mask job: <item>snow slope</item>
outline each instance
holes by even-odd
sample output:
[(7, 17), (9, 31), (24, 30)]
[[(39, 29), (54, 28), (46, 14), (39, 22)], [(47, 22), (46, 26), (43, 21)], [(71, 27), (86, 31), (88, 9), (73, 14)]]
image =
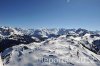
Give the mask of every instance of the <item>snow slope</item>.
[(100, 56), (98, 55), (97, 55), (84, 47), (80, 44), (79, 40), (75, 39), (72, 40), (72, 38), (66, 38), (66, 35), (63, 35), (57, 38), (51, 38), (39, 43), (35, 43), (34, 41), (33, 43), (26, 45), (22, 44), (20, 45), (14, 46), (5, 50), (2, 54), (2, 55), (4, 66), (100, 66)]
[(1, 53), (0, 55), (0, 66), (3, 66), (3, 63), (1, 57)]
[(3, 62), (4, 66), (90, 66), (100, 66), (100, 32), (98, 31), (90, 31), (83, 29), (66, 29), (62, 28), (60, 29), (29, 29), (25, 30), (20, 28), (2, 27), (0, 27), (0, 52), (2, 52), (1, 57), (2, 61), (1, 59), (0, 61)]

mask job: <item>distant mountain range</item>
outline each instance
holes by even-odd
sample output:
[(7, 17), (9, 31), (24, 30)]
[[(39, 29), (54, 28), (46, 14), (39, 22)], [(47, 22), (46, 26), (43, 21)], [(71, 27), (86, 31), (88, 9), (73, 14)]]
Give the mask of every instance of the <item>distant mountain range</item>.
[(78, 34), (80, 36), (82, 36), (86, 34), (86, 33), (93, 34), (100, 34), (100, 31), (87, 31), (89, 30), (78, 28), (80, 29), (63, 29), (65, 28), (57, 29), (53, 28), (55, 29), (23, 29), (19, 28), (5, 27), (0, 27), (0, 36), (3, 37), (7, 37), (11, 35), (26, 35), (35, 36), (39, 36), (48, 37), (48, 38), (53, 36), (50, 35), (64, 35), (75, 34), (73, 35)]

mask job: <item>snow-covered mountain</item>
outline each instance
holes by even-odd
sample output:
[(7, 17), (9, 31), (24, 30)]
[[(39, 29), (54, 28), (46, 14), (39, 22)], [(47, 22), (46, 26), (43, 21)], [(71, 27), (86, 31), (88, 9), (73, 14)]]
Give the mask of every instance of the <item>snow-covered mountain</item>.
[(89, 30), (78, 28), (80, 29), (63, 29), (65, 28), (57, 29), (24, 29), (18, 28), (4, 27), (0, 27), (0, 52), (2, 52), (1, 55), (3, 62), (4, 66), (40, 66), (38, 65), (43, 66), (90, 66), (88, 65), (95, 66), (100, 66), (100, 32), (98, 31), (87, 31)]
[(0, 36), (4, 36), (2, 37), (6, 36), (7, 38), (7, 36), (16, 35), (28, 35), (38, 37), (42, 36), (40, 37), (48, 37), (46, 38), (54, 37), (58, 35), (65, 35), (69, 34), (67, 35), (72, 34), (70, 35), (74, 34), (72, 35), (79, 34), (77, 35), (82, 36), (86, 34), (86, 33), (95, 34), (100, 34), (100, 31), (87, 31), (89, 30), (78, 28), (80, 29), (64, 29), (66, 28), (57, 29), (53, 28), (55, 29), (23, 29), (19, 28), (5, 27), (0, 27)]
[(7, 37), (13, 35), (22, 35), (22, 33), (14, 28), (8, 27), (7, 27), (3, 26), (5, 27), (0, 27), (0, 37)]
[(38, 43), (31, 43), (27, 45), (22, 44), (20, 45), (14, 46), (5, 50), (2, 54), (3, 62), (4, 62), (4, 66), (90, 66), (88, 65), (93, 66), (99, 66), (100, 64), (100, 55), (98, 55), (90, 51), (81, 44), (80, 44), (79, 40), (71, 38), (70, 36), (70, 38), (66, 38), (66, 35), (62, 35), (64, 36), (61, 36), (57, 38), (51, 38), (45, 41)]

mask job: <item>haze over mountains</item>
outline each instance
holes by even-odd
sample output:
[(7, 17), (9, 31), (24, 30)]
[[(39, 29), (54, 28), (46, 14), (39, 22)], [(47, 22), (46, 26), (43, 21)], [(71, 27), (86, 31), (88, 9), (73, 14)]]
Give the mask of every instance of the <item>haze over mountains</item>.
[(90, 66), (88, 65), (95, 66), (100, 66), (100, 32), (98, 31), (87, 31), (89, 30), (78, 28), (80, 29), (63, 29), (65, 28), (57, 29), (24, 29), (18, 28), (4, 27), (0, 27), (0, 50), (2, 59), (4, 66), (40, 66), (38, 65), (43, 66)]

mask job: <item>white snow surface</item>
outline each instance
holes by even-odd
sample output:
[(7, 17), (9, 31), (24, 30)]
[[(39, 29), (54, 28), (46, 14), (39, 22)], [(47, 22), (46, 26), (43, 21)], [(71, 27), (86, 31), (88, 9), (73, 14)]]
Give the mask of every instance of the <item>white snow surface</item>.
[(1, 57), (1, 53), (0, 55), (0, 66), (3, 66), (3, 63)]
[(92, 52), (81, 45), (79, 41), (81, 41), (78, 39), (80, 39), (79, 37), (74, 39), (72, 37), (68, 38), (66, 38), (66, 35), (63, 35), (57, 38), (51, 38), (39, 43), (34, 42), (30, 44), (25, 45), (23, 44), (15, 46), (12, 47), (5, 50), (2, 54), (2, 55), (4, 66), (100, 66), (100, 56), (95, 54), (95, 53)]

